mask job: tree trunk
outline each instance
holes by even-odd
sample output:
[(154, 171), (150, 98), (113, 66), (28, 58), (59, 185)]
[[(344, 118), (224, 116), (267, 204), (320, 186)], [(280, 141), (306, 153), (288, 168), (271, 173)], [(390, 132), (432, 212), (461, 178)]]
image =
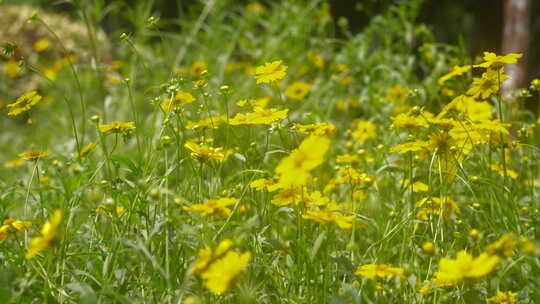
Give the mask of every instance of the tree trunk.
[(509, 80), (503, 83), (502, 89), (505, 96), (511, 91), (524, 87), (526, 80), (526, 63), (529, 40), (530, 16), (530, 0), (504, 0), (504, 13), (503, 34), (502, 49), (503, 55), (510, 53), (521, 53), (525, 55), (515, 64), (505, 66), (506, 72), (509, 76)]

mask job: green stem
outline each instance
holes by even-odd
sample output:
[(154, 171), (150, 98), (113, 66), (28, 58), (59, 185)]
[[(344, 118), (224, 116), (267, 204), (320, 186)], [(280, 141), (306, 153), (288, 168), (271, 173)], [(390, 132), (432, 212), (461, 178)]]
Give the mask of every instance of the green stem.
[[(505, 191), (507, 180), (507, 168), (505, 150), (504, 140), (504, 136), (502, 132), (500, 132), (500, 138), (501, 144), (500, 142), (501, 150), (501, 156), (504, 173), (503, 186), (503, 191)], [(502, 105), (502, 101), (501, 80), (501, 69), (498, 69), (498, 97), (497, 95), (498, 111), (499, 117), (501, 124), (504, 123), (504, 119)]]
[[(82, 86), (77, 73), (75, 69), (74, 65), (71, 59), (68, 55), (68, 52), (58, 35), (41, 19), (37, 18), (38, 21), (45, 27), (47, 31), (51, 33), (58, 42), (67, 59), (71, 71), (74, 77), (76, 84), (80, 102), (81, 106), (82, 117), (81, 134), (81, 139), (77, 141), (77, 148), (79, 155), (84, 144), (84, 138), (86, 123), (86, 106), (84, 100), (82, 89)], [(67, 107), (70, 107), (69, 102)]]
[(131, 86), (131, 81), (128, 79), (126, 79), (125, 83), (127, 87), (128, 91), (129, 100), (132, 111), (133, 119), (135, 123), (136, 126), (135, 133), (137, 145), (138, 157), (141, 161), (142, 157), (142, 152), (140, 136), (140, 132), (141, 126), (138, 119), (137, 113), (134, 102)]

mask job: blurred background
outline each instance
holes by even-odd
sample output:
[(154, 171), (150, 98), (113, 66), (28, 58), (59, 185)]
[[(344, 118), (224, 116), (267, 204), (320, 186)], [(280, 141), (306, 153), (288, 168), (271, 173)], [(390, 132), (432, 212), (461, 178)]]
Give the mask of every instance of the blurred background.
[[(293, 2), (309, 5), (326, 3), (333, 23), (335, 36), (341, 38), (352, 37), (362, 32), (377, 16), (384, 16), (391, 8), (404, 3), (414, 8), (412, 23), (426, 26), (433, 35), (436, 42), (457, 46), (472, 58), (482, 55), (482, 51), (490, 51), (498, 54), (515, 53), (526, 54), (517, 65), (509, 67), (507, 71), (511, 80), (505, 83), (505, 92), (525, 87), (533, 78), (540, 78), (540, 52), (531, 51), (540, 49), (540, 17), (540, 1), (528, 0), (388, 0), (298, 0)], [(206, 3), (216, 0), (155, 0), (151, 1), (134, 0), (130, 1), (114, 0), (0, 0), (0, 4), (29, 4), (59, 13), (68, 15), (75, 20), (85, 20), (100, 25), (108, 36), (117, 37), (122, 33), (134, 33), (141, 28), (141, 11), (146, 10), (148, 15), (154, 16), (160, 19), (160, 30), (172, 33), (181, 33), (186, 29), (181, 27), (182, 21), (190, 18), (194, 21)], [(243, 7), (256, 3), (266, 7), (274, 6), (280, 0), (263, 0), (259, 1), (247, 0), (217, 0), (225, 2), (227, 6)], [(5, 38), (0, 30), (0, 42), (5, 42)], [(9, 17), (3, 26), (9, 28)], [(92, 16), (92, 11), (99, 12)], [(0, 17), (3, 14), (0, 6)], [(86, 17), (80, 14), (85, 11)]]
[[(505, 53), (510, 48), (535, 50), (540, 47), (540, 12), (540, 1), (527, 0), (424, 0), (416, 1), (420, 6), (416, 22), (425, 24), (433, 31), (438, 42), (464, 46), (471, 56), (479, 55), (482, 51), (489, 50), (498, 53)], [(135, 7), (142, 2), (150, 3), (154, 14), (170, 25), (169, 29), (174, 31), (174, 25), (179, 18), (202, 5), (206, 1), (194, 0), (162, 0), (150, 1), (142, 0), (120, 1), (107, 0), (77, 1), (62, 0), (58, 1), (42, 0), (5, 0), (0, 3), (11, 4), (30, 4), (69, 14), (77, 18), (77, 6), (88, 2), (105, 7), (114, 3), (112, 10), (121, 9), (122, 3), (127, 6)], [(369, 24), (371, 18), (383, 13), (392, 5), (402, 2), (404, 0), (328, 0), (333, 21), (337, 23), (341, 16), (347, 19), (349, 29), (353, 33), (358, 33)], [(126, 14), (124, 20), (114, 13), (114, 19), (108, 18), (103, 18), (102, 25), (107, 32), (131, 32), (136, 27)], [(527, 52), (526, 60), (527, 70), (526, 75), (527, 80), (540, 76), (540, 52)], [(527, 31), (523, 37), (516, 37), (515, 33), (507, 35), (505, 43), (504, 26), (509, 32), (516, 27), (524, 27)], [(241, 7), (253, 1), (245, 0), (232, 1)], [(268, 6), (277, 0), (262, 0), (258, 3)], [(305, 0), (306, 4), (313, 1)], [(336, 35), (340, 35), (338, 28)]]

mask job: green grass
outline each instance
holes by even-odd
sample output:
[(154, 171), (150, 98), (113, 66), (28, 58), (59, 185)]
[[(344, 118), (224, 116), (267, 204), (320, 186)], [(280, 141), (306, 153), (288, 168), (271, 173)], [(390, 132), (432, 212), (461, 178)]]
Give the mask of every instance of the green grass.
[[(474, 77), (480, 77), (482, 70), (477, 68), (440, 86), (437, 80), (453, 66), (482, 62), (467, 57), (461, 48), (438, 43), (426, 26), (415, 23), (421, 1), (407, 1), (376, 17), (359, 34), (353, 34), (342, 24), (343, 38), (338, 37), (324, 1), (275, 1), (260, 13), (249, 12), (235, 1), (207, 1), (195, 5), (170, 24), (156, 18), (153, 1), (142, 1), (129, 8), (118, 1), (105, 6), (99, 1), (79, 2), (73, 12), (93, 34), (104, 17), (119, 21), (105, 44), (94, 36), (87, 37), (89, 55), (65, 64), (51, 81), (42, 74), (64, 55), (64, 35), (50, 27), (51, 52), (20, 60), (21, 70), (15, 79), (1, 74), (0, 100), (9, 103), (33, 88), (51, 99), (18, 116), (3, 116), (0, 120), (0, 161), (7, 163), (26, 150), (48, 150), (52, 155), (17, 166), (0, 166), (0, 217), (33, 222), (27, 232), (11, 231), (0, 244), (0, 303), (191, 303), (280, 303), (484, 303), (499, 290), (516, 292), (520, 304), (540, 301), (540, 262), (537, 249), (528, 249), (525, 237), (537, 246), (539, 221), (538, 184), (538, 134), (534, 114), (520, 109), (504, 121), (512, 124), (509, 136), (492, 131), (490, 139), (471, 143), (473, 129), (467, 129), (462, 141), (443, 140), (423, 153), (396, 153), (390, 148), (408, 141), (428, 140), (430, 134), (447, 135), (446, 124), (430, 123), (428, 128), (404, 129), (390, 127), (396, 113), (438, 113), (456, 96), (466, 93)], [(342, 216), (354, 215), (353, 227), (348, 229), (303, 218), (315, 206), (303, 203), (280, 206), (270, 203), (278, 192), (253, 189), (249, 184), (258, 178), (278, 178), (275, 168), (308, 137), (293, 128), (293, 123), (307, 124), (327, 122), (338, 127), (322, 164), (310, 172), (311, 182), (303, 186), (301, 200), (317, 190), (340, 206)], [(510, 256), (501, 257), (497, 269), (479, 278), (448, 288), (435, 287), (424, 296), (417, 291), (440, 270), (439, 261), (465, 250), (476, 258), (504, 234), (511, 234), (517, 243)], [(234, 239), (234, 251), (252, 253), (248, 266), (223, 295), (214, 295), (192, 269), (201, 249), (214, 248), (225, 239)], [(226, 122), (237, 114), (250, 111), (235, 104), (237, 100), (270, 97), (269, 108), (289, 109), (288, 117), (268, 125), (233, 125)], [(53, 243), (32, 259), (24, 259), (30, 242), (57, 208), (64, 213)], [(225, 162), (194, 158), (184, 143), (201, 136), (214, 139), (211, 145), (232, 151)], [(202, 216), (182, 208), (221, 196), (238, 198), (225, 218)], [(288, 68), (286, 77), (274, 84), (255, 84), (254, 67), (280, 59)], [(353, 273), (364, 264), (385, 264), (405, 270), (401, 278), (368, 279)], [(439, 203), (433, 203), (434, 214), (422, 219), (417, 201), (427, 197), (450, 197), (460, 209), (445, 216)], [(197, 99), (177, 113), (163, 111), (159, 104), (179, 91), (188, 91)], [(113, 121), (134, 122), (137, 128), (128, 136), (98, 132), (97, 126)], [(502, 97), (497, 93), (488, 98), (493, 121), (520, 100), (517, 94), (505, 99), (500, 111), (497, 106)], [(309, 94), (298, 102), (284, 95), (286, 87), (299, 80), (311, 84)], [(328, 186), (347, 166), (366, 174), (357, 183), (344, 182), (329, 190)], [(225, 115), (224, 123), (215, 128), (187, 129), (188, 122), (202, 120), (212, 115)], [(465, 110), (451, 112), (452, 126), (475, 127)], [(355, 132), (358, 121), (370, 121), (376, 128), (376, 136), (358, 139), (367, 132)], [(395, 104), (387, 93), (398, 85), (407, 91), (405, 104)], [(209, 71), (198, 76), (190, 75), (190, 68), (195, 61), (206, 61)], [(430, 188), (425, 192), (414, 192), (400, 180), (422, 181)], [(125, 208), (123, 215), (95, 212), (100, 205)], [(84, 158), (71, 156), (91, 141), (98, 146)], [(359, 161), (353, 164), (338, 163), (336, 157), (345, 154), (358, 155)], [(433, 255), (422, 250), (423, 242), (432, 242), (437, 247)], [(500, 137), (507, 141), (508, 154), (503, 157)], [(37, 27), (47, 27), (39, 14), (33, 21)], [(502, 174), (488, 168), (493, 164), (504, 166)], [(324, 66), (318, 66), (312, 55), (322, 56)], [(193, 81), (205, 79), (205, 87), (194, 87)], [(111, 44), (112, 58), (102, 52)], [(118, 69), (111, 68), (112, 59), (121, 63)], [(1, 59), (4, 66), (10, 57), (7, 51)], [(233, 62), (246, 66), (230, 71)], [(511, 169), (519, 175), (515, 179), (508, 176)], [(37, 78), (31, 87), (21, 85)], [(453, 98), (442, 87), (455, 91)], [(538, 94), (538, 88), (531, 87), (531, 94)]]

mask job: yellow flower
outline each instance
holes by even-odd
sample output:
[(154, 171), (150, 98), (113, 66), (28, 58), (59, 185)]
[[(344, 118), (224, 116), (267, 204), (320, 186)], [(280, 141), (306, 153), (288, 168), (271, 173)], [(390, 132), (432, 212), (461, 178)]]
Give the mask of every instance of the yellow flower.
[(183, 207), (184, 210), (187, 211), (199, 213), (203, 216), (216, 216), (220, 218), (226, 218), (231, 216), (232, 212), (229, 206), (234, 205), (237, 201), (237, 199), (233, 197), (229, 198), (221, 198), (217, 199), (207, 200), (205, 202), (198, 204), (194, 204), (188, 207)]
[(267, 96), (265, 97), (263, 97), (249, 100), (250, 105), (255, 108), (265, 108), (271, 100), (271, 98)]
[(11, 222), (9, 224), (18, 231), (25, 231), (32, 226), (32, 222), (24, 221), (19, 221), (15, 220), (11, 221), (9, 220), (3, 221), (5, 225), (7, 221)]
[(41, 236), (35, 238), (31, 240), (25, 259), (31, 259), (40, 252), (44, 250), (49, 247), (54, 240), (57, 234), (57, 230), (58, 226), (61, 221), (62, 217), (62, 212), (58, 209), (53, 212), (52, 217), (47, 221), (46, 221), (41, 230)]
[(43, 73), (46, 78), (50, 80), (52, 80), (56, 79), (57, 73), (58, 72), (51, 68), (44, 68)]
[(339, 72), (348, 72), (350, 69), (348, 65), (342, 63), (338, 63), (340, 64), (334, 65), (333, 64), (332, 69), (337, 70)]
[(425, 254), (432, 255), (435, 253), (436, 249), (436, 247), (434, 243), (430, 242), (423, 242), (422, 245), (422, 250)]
[[(466, 111), (467, 105), (471, 102), (475, 102), (474, 98), (464, 95), (460, 95), (454, 98), (453, 98), (451, 102), (445, 105), (439, 114), (434, 118), (433, 117), (429, 119), (430, 122), (436, 124), (448, 124), (444, 119), (448, 117), (452, 112), (452, 110), (457, 110), (462, 112)], [(449, 121), (452, 122), (454, 121)]]
[(467, 94), (477, 99), (485, 99), (498, 92), (499, 88), (499, 80), (501, 84), (508, 79), (508, 75), (504, 74), (504, 69), (498, 70), (494, 70), (490, 69), (484, 72), (480, 78), (473, 78), (473, 86), (467, 90)]
[(251, 258), (251, 253), (247, 252), (240, 254), (232, 249), (234, 244), (231, 239), (222, 240), (216, 249), (206, 248), (200, 250), (192, 270), (195, 274), (199, 275), (204, 282), (204, 286), (217, 295), (222, 294), (227, 291), (234, 282), (245, 269)]
[(124, 135), (129, 135), (136, 128), (133, 122), (124, 122), (112, 121), (111, 124), (101, 125), (98, 126), (99, 131), (103, 133), (121, 133)]
[(510, 304), (517, 303), (517, 293), (515, 293), (511, 291), (503, 292), (498, 290), (495, 296), (486, 299), (489, 301), (502, 304)]
[(100, 205), (94, 210), (96, 213), (107, 214), (112, 214), (115, 209), (117, 215), (121, 216), (125, 214), (125, 212), (126, 212), (124, 207), (119, 205), (115, 208), (113, 209), (113, 206), (111, 205)]
[(398, 128), (413, 128), (417, 127), (428, 128), (429, 126), (429, 121), (434, 115), (428, 112), (425, 112), (420, 115), (412, 115), (405, 113), (401, 113), (395, 116), (391, 117), (392, 122), (391, 129)]
[(290, 98), (296, 100), (300, 100), (302, 99), (309, 93), (311, 85), (307, 83), (303, 82), (294, 82), (294, 83), (288, 86), (285, 91), (285, 95)]
[(359, 267), (354, 274), (364, 277), (371, 280), (375, 280), (378, 278), (388, 278), (397, 277), (404, 278), (404, 269), (396, 267), (392, 267), (388, 265), (382, 264), (366, 264)]
[(402, 105), (399, 105), (391, 109), (394, 114), (406, 113), (410, 112), (412, 109), (412, 107), (406, 104)]
[(361, 120), (360, 120), (356, 122), (356, 127), (354, 131), (352, 133), (352, 137), (357, 140), (360, 144), (364, 144), (368, 139), (376, 137), (376, 126), (372, 122)]
[(203, 72), (207, 71), (208, 67), (206, 62), (204, 61), (195, 61), (191, 66), (189, 72), (192, 78), (193, 77), (200, 77)]
[(517, 246), (517, 242), (514, 235), (508, 233), (501, 236), (499, 240), (487, 246), (485, 251), (491, 255), (498, 255), (502, 257), (512, 257), (514, 250)]
[(233, 125), (254, 124), (270, 124), (276, 121), (287, 117), (288, 109), (280, 110), (273, 108), (268, 109), (259, 107), (255, 107), (253, 112), (247, 113), (239, 113), (234, 117), (229, 120), (229, 124)]
[(108, 63), (106, 67), (105, 66), (106, 71), (111, 71), (118, 70), (122, 67), (123, 63), (122, 61), (118, 60), (114, 60), (109, 63)]
[(246, 4), (245, 9), (248, 12), (257, 14), (262, 13), (266, 10), (266, 7), (262, 4), (258, 2), (254, 2)]
[(344, 154), (342, 155), (338, 155), (336, 158), (336, 163), (340, 164), (341, 163), (355, 163), (360, 161), (360, 159), (358, 155), (354, 154)]
[(412, 183), (412, 185), (410, 184), (410, 180), (408, 179), (402, 179), (400, 182), (402, 183), (404, 188), (406, 189), (410, 189), (412, 186), (412, 191), (415, 192), (424, 192), (428, 191), (429, 187), (425, 183), (418, 181)]
[(5, 165), (7, 167), (16, 167), (23, 166), (24, 164), (24, 160), (20, 158), (18, 158), (6, 162)]
[(201, 278), (205, 281), (204, 286), (217, 295), (220, 295), (227, 291), (234, 282), (237, 277), (244, 271), (251, 258), (251, 253), (247, 252), (240, 254), (234, 251), (228, 251), (223, 258), (221, 258), (211, 264), (206, 271), (201, 274)]
[(75, 153), (73, 154), (73, 158), (79, 158), (83, 157), (87, 155), (94, 150), (97, 145), (95, 144), (97, 143), (90, 143), (81, 149), (80, 153)]
[(286, 118), (289, 110), (288, 109), (280, 110), (273, 108), (267, 109), (259, 107), (255, 107), (251, 116), (250, 117), (252, 120), (252, 124), (271, 124), (272, 122)]
[(435, 273), (435, 277), (433, 281), (438, 287), (448, 287), (457, 285), (468, 280), (477, 279), (487, 275), (493, 271), (499, 264), (501, 260), (498, 256), (495, 256), (484, 253), (475, 258), (474, 258), (465, 251), (460, 251), (455, 259), (441, 258), (439, 265), (439, 271)]
[(215, 250), (208, 248), (200, 249), (198, 257), (192, 270), (194, 273), (199, 274), (206, 270), (212, 260), (222, 257), (225, 253), (229, 251), (234, 246), (234, 242), (229, 239), (225, 239), (220, 242)]
[(213, 256), (213, 252), (212, 249), (208, 248), (204, 248), (204, 249), (199, 250), (198, 256), (192, 269), (193, 273), (198, 274), (202, 273), (208, 266), (211, 261)]
[(275, 183), (274, 181), (270, 179), (261, 178), (259, 179), (254, 180), (250, 183), (250, 187), (255, 189), (258, 190), (268, 189), (268, 187), (275, 185)]
[(308, 57), (311, 62), (317, 67), (320, 68), (324, 67), (324, 61), (323, 57), (317, 52), (312, 50), (308, 52)]
[(470, 65), (466, 65), (468, 66), (456, 66), (452, 67), (451, 71), (448, 73), (439, 78), (438, 83), (442, 85), (442, 84), (448, 80), (457, 76), (459, 76), (469, 71), (473, 67)]
[(205, 79), (197, 79), (199, 80), (192, 81), (192, 84), (196, 87), (201, 88), (206, 86), (207, 82), (207, 80)]
[(201, 143), (206, 143), (206, 144), (214, 142), (214, 138), (202, 136), (191, 139), (190, 141), (200, 144)]
[(466, 114), (467, 112), (469, 118), (473, 121), (479, 121), (490, 120), (492, 117), (492, 108), (493, 108), (489, 102), (485, 102), (469, 101), (471, 102), (467, 102), (466, 109)]
[[(504, 177), (505, 173), (504, 172), (504, 167), (500, 165), (496, 164), (491, 164), (490, 167), (490, 169), (498, 173), (499, 175)], [(517, 179), (518, 177), (518, 173), (508, 168), (507, 167), (506, 172), (507, 176), (513, 179)]]
[(416, 152), (421, 151), (425, 149), (429, 146), (429, 143), (425, 141), (410, 141), (412, 142), (407, 142), (396, 146), (391, 148), (390, 151), (393, 152), (403, 153), (412, 152)]
[[(429, 144), (428, 148), (432, 151), (436, 151), (440, 157), (446, 160), (450, 158), (451, 160), (454, 157), (449, 157), (453, 154), (455, 155), (463, 149), (468, 148), (465, 146), (460, 146), (455, 138), (453, 138), (446, 132), (434, 132), (428, 135), (429, 140)], [(460, 147), (454, 151), (450, 147)]]
[(345, 216), (338, 212), (339, 209), (337, 205), (333, 204), (324, 208), (316, 208), (313, 210), (307, 210), (305, 215), (302, 215), (302, 218), (309, 219), (322, 224), (333, 224), (337, 225), (340, 229), (350, 229), (354, 220), (356, 216), (355, 215)]
[(225, 161), (232, 152), (232, 150), (225, 150), (221, 147), (216, 148), (208, 146), (204, 144), (198, 144), (189, 140), (184, 146), (191, 152), (191, 156), (203, 161), (207, 159), (213, 159), (217, 160), (221, 162)]
[[(462, 123), (453, 125), (448, 133), (452, 139), (451, 145), (458, 147), (463, 147), (463, 152), (469, 153), (472, 149), (472, 144), (478, 144), (492, 142), (496, 143), (499, 138), (499, 133), (506, 135), (510, 134), (508, 128), (510, 124), (503, 124), (498, 120), (482, 120), (471, 123)], [(492, 170), (498, 171), (503, 169), (495, 169), (496, 167)], [(503, 170), (500, 174), (505, 175)]]
[(484, 56), (483, 58), (484, 62), (474, 66), (476, 67), (493, 68), (497, 68), (495, 69), (502, 67), (502, 65), (507, 64), (513, 64), (517, 63), (517, 60), (523, 56), (522, 54), (512, 53), (503, 56), (499, 56), (494, 53), (490, 52), (484, 52)]
[(390, 101), (395, 104), (400, 104), (398, 105), (404, 104), (407, 100), (409, 92), (409, 90), (397, 84), (393, 87), (389, 89), (386, 98)]
[(425, 295), (431, 292), (433, 288), (432, 287), (431, 285), (427, 284), (423, 286), (418, 290), (418, 294)]
[(51, 154), (51, 152), (47, 151), (41, 151), (35, 150), (37, 151), (30, 151), (24, 152), (18, 155), (21, 159), (30, 160), (36, 160), (40, 158), (45, 157)]
[(10, 232), (9, 229), (10, 227), (11, 226), (3, 224), (5, 225), (0, 226), (0, 241), (1, 241), (5, 240), (8, 236)]
[(509, 130), (510, 124), (501, 123), (500, 120), (482, 120), (484, 121), (478, 122), (473, 126), (479, 130), (486, 131), (488, 131), (497, 133), (501, 133), (507, 135), (509, 134)]
[(282, 159), (276, 169), (276, 173), (280, 175), (279, 182), (282, 186), (287, 187), (305, 185), (309, 176), (309, 172), (320, 165), (324, 160), (324, 156), (330, 145), (330, 141), (327, 137), (314, 136), (310, 136), (303, 141), (298, 149), (292, 151), (290, 155)]
[(442, 87), (441, 89), (441, 93), (447, 96), (452, 97), (455, 95), (455, 91), (446, 87)]
[(9, 109), (8, 115), (13, 116), (19, 115), (20, 114), (29, 110), (42, 99), (42, 95), (41, 97), (36, 91), (32, 91), (30, 92), (25, 94), (19, 97), (14, 103), (6, 105)]
[(244, 107), (248, 105), (248, 101), (245, 99), (240, 99), (242, 100), (238, 100), (236, 103), (236, 105), (240, 107)]
[(369, 183), (372, 179), (366, 174), (358, 169), (347, 166), (347, 167), (338, 167), (338, 173), (340, 177), (333, 180), (333, 183), (339, 184), (362, 185)]
[(293, 125), (295, 130), (303, 134), (308, 135), (328, 136), (332, 136), (335, 134), (336, 130), (336, 126), (332, 124), (326, 123), (319, 123), (302, 125), (296, 123)]
[(191, 295), (189, 296), (187, 296), (182, 302), (182, 304), (200, 304), (202, 303), (200, 299), (198, 297)]
[(10, 230), (14, 229), (17, 231), (24, 232), (22, 231), (27, 231), (28, 229), (32, 224), (31, 222), (27, 221), (23, 221), (15, 220), (10, 218), (5, 220), (4, 220), (2, 225), (0, 227), (0, 241), (1, 241), (5, 240), (11, 231)]
[(199, 128), (216, 129), (220, 125), (226, 121), (226, 116), (224, 115), (214, 115), (196, 122), (190, 121), (188, 121), (186, 125), (186, 129), (191, 130), (197, 129)]
[(253, 124), (253, 119), (251, 115), (250, 114), (252, 113), (238, 113), (237, 115), (229, 120), (229, 124), (234, 125), (240, 125), (249, 124)]
[[(324, 196), (323, 195), (320, 191), (316, 191), (309, 193), (306, 191), (304, 191), (303, 198), (303, 203), (309, 208), (317, 208), (324, 207), (332, 211), (337, 211), (341, 209), (339, 205), (334, 202), (329, 198)], [(343, 203), (343, 207), (345, 206)]]
[(5, 63), (4, 64), (4, 74), (9, 77), (12, 78), (16, 78), (20, 71), (19, 66), (15, 60), (10, 60)]
[(121, 83), (121, 78), (115, 75), (107, 75), (105, 78), (106, 81), (111, 84), (115, 85)]
[(531, 88), (535, 90), (540, 90), (540, 79), (536, 78), (531, 81)]
[(57, 74), (58, 74), (63, 67), (67, 65), (72, 64), (78, 61), (78, 59), (76, 55), (71, 54), (54, 62), (53, 65), (44, 69), (44, 74), (47, 78), (51, 79), (55, 79)]
[(422, 209), (418, 212), (417, 217), (418, 218), (425, 221), (429, 220), (429, 214), (438, 215), (442, 213), (442, 217), (445, 219), (449, 219), (454, 211), (460, 215), (461, 212), (457, 203), (453, 200), (449, 198), (445, 197), (442, 199), (438, 197), (425, 197), (420, 200), (416, 203), (416, 207), (421, 207)]
[(354, 80), (352, 76), (347, 75), (345, 76), (344, 76), (339, 79), (339, 83), (345, 85), (349, 84), (350, 83)]
[(281, 60), (277, 60), (279, 61), (268, 62), (261, 66), (256, 67), (255, 74), (256, 82), (257, 84), (264, 83), (272, 83), (278, 80), (283, 79), (286, 75), (287, 66), (283, 65)]
[(163, 102), (161, 106), (163, 110), (167, 112), (174, 111), (178, 111), (180, 110), (182, 105), (188, 104), (193, 102), (196, 100), (195, 98), (191, 93), (183, 91), (179, 91), (173, 98), (166, 98)]
[(38, 40), (34, 43), (33, 47), (36, 52), (42, 52), (48, 49), (50, 45), (50, 41), (46, 38), (43, 38)]
[(271, 101), (270, 97), (264, 97), (260, 98), (254, 99), (245, 100), (247, 99), (238, 100), (236, 103), (237, 106), (242, 107), (250, 106), (254, 108), (265, 108), (270, 101)]
[(198, 256), (192, 269), (192, 272), (199, 275), (206, 271), (210, 265), (210, 263), (221, 257), (231, 249), (232, 249), (235, 243), (229, 239), (225, 239), (220, 242), (215, 250), (213, 250), (210, 248), (206, 248), (199, 250)]
[[(277, 206), (285, 206), (293, 204), (295, 205), (299, 204), (302, 200), (302, 196), (303, 192), (301, 191), (299, 187), (291, 187), (283, 189), (278, 193), (272, 197), (271, 203)], [(268, 191), (272, 191), (279, 187), (281, 188), (281, 184), (277, 184), (274, 188), (267, 187)]]

